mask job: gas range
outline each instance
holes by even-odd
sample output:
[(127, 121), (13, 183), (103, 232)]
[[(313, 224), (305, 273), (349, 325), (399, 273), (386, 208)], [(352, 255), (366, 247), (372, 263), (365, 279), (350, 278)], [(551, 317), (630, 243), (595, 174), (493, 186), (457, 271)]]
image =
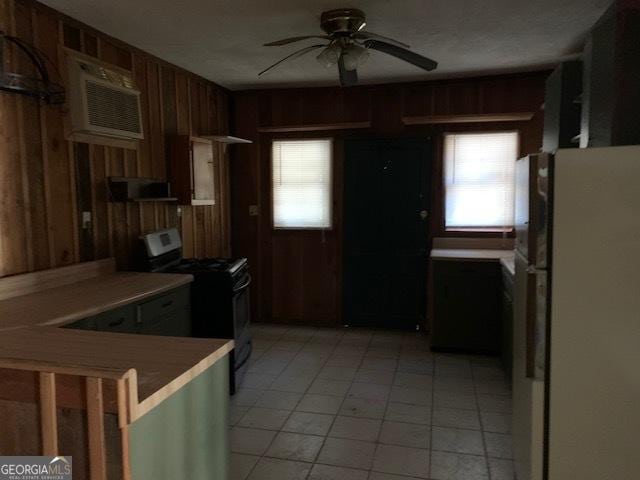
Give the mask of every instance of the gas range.
[(172, 268), (176, 271), (181, 271), (185, 273), (200, 272), (210, 272), (227, 273), (233, 276), (247, 264), (246, 258), (231, 259), (225, 258), (204, 258), (200, 259), (194, 258), (183, 258)]
[(248, 360), (251, 354), (251, 347), (249, 287), (252, 282), (247, 258), (183, 258), (181, 238), (177, 229), (168, 229), (147, 234), (142, 237), (146, 248), (147, 258), (146, 263), (148, 271), (163, 273), (180, 273), (193, 275), (194, 280), (190, 287), (191, 293), (191, 305), (192, 331), (194, 336), (204, 338), (228, 338), (235, 340), (235, 348), (230, 355), (230, 388), (233, 395), (248, 366)]

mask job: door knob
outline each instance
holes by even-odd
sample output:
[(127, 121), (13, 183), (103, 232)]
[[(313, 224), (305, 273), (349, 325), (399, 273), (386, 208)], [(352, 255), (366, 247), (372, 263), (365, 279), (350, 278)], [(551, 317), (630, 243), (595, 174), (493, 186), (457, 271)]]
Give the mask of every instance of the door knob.
[(428, 212), (425, 210), (421, 210), (419, 216), (420, 214), (421, 219), (425, 220), (428, 216)]

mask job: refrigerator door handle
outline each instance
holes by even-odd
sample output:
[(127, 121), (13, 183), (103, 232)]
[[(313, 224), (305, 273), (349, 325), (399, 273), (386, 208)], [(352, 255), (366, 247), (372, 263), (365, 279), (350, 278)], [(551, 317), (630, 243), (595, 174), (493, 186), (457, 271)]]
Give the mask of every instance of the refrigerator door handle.
[(546, 352), (547, 306), (547, 270), (528, 266), (526, 271), (529, 276), (527, 284), (528, 295), (526, 318), (526, 377), (536, 379), (544, 379)]
[(536, 274), (536, 316), (534, 326), (534, 349), (533, 368), (534, 378), (543, 380), (545, 376), (547, 342), (548, 316), (548, 304), (549, 300), (548, 293), (548, 272), (545, 270), (539, 270)]
[(535, 378), (535, 353), (536, 349), (535, 340), (535, 329), (537, 313), (536, 278), (536, 271), (535, 267), (529, 266), (526, 270), (528, 275), (527, 284), (527, 304), (526, 313), (525, 342), (525, 370), (527, 378)]

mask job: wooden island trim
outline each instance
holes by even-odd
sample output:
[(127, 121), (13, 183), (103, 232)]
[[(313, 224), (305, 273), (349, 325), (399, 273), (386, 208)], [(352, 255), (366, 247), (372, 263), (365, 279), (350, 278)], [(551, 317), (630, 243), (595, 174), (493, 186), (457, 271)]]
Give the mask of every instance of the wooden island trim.
[[(235, 346), (232, 340), (144, 335), (61, 328), (65, 324), (146, 299), (190, 283), (194, 278), (190, 275), (153, 273), (117, 272), (112, 258), (0, 279), (0, 385), (0, 399), (9, 408), (2, 414), (29, 415), (31, 427), (14, 430), (3, 440), (21, 444), (25, 438), (32, 438), (33, 454), (60, 455), (65, 447), (64, 427), (58, 427), (59, 411), (81, 411), (86, 419), (83, 429), (88, 447), (85, 466), (90, 480), (105, 480), (118, 470), (117, 478), (132, 479), (131, 437), (142, 427), (136, 422), (160, 405), (170, 409), (177, 397), (188, 395), (193, 388), (188, 384), (207, 372), (228, 370), (227, 356)], [(113, 426), (119, 430), (114, 441)]]
[[(128, 424), (145, 414), (224, 357), (234, 348), (233, 340), (169, 337), (65, 329), (43, 326), (22, 328), (0, 333), (0, 369), (51, 373), (57, 375), (99, 378), (105, 380), (127, 382)], [(114, 410), (107, 405), (118, 405), (114, 389), (105, 389), (105, 403), (107, 410)], [(14, 374), (10, 376), (17, 384), (29, 381)], [(70, 398), (65, 400), (70, 407), (78, 407), (77, 401)], [(4, 399), (11, 399), (13, 392), (3, 392), (0, 397)], [(7, 372), (0, 372), (0, 380)], [(72, 389), (73, 385), (69, 384), (68, 389)]]
[[(122, 479), (132, 478), (129, 454), (130, 426), (228, 355), (235, 345), (232, 340), (165, 337), (61, 329), (53, 327), (27, 327), (0, 333), (0, 381), (13, 387), (0, 390), (0, 399), (37, 404), (40, 414), (41, 453), (45, 455), (59, 455), (57, 416), (57, 409), (65, 407), (86, 410), (89, 472), (91, 480), (107, 480), (107, 441), (105, 431), (105, 413), (116, 413), (120, 432), (120, 446), (118, 454), (121, 460)], [(53, 355), (59, 349), (61, 354)]]

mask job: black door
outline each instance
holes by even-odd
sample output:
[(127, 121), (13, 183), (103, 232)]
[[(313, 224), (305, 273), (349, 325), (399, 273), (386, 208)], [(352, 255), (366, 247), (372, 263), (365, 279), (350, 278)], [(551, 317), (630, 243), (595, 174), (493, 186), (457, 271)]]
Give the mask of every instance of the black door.
[(430, 197), (431, 145), (429, 139), (395, 139), (391, 140), (351, 140), (345, 142), (344, 193), (344, 266), (343, 289), (343, 323), (351, 325), (411, 329), (422, 323), (426, 313), (428, 218)]

